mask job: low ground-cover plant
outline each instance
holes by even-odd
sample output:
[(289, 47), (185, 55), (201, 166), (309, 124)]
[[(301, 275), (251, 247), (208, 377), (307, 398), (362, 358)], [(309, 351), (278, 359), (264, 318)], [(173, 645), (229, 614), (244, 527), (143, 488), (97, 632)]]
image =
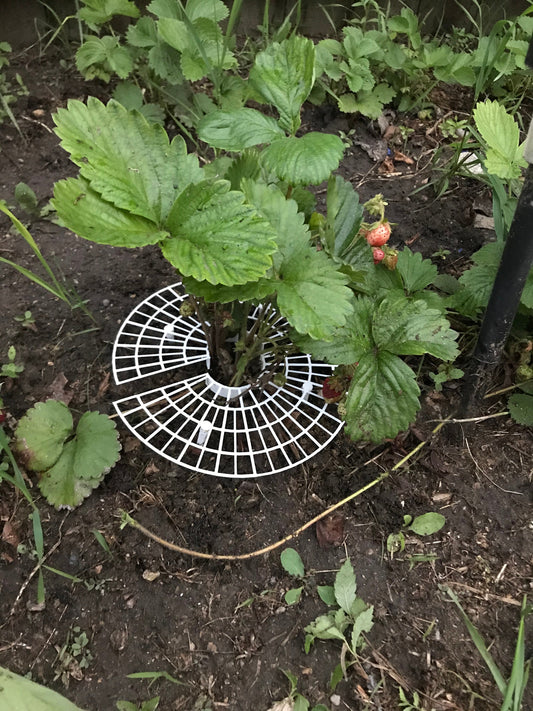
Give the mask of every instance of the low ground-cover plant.
[(337, 640), (342, 643), (341, 660), (332, 673), (330, 685), (333, 690), (345, 675), (348, 668), (357, 661), (359, 651), (364, 647), (365, 643), (363, 635), (371, 630), (374, 623), (373, 616), (374, 608), (357, 596), (357, 589), (356, 578), (352, 564), (348, 558), (337, 572), (333, 586), (322, 586), (319, 592), (321, 599), (331, 608), (326, 614), (320, 615), (305, 628), (305, 652), (309, 653), (315, 640)]
[(341, 40), (326, 38), (317, 44), (318, 67), (317, 72), (321, 79), (312, 97), (321, 104), (328, 92), (336, 99), (339, 109), (347, 113), (358, 112), (370, 118), (378, 118), (385, 106), (393, 102), (401, 112), (431, 105), (430, 93), (440, 82), (473, 87), (475, 100), (485, 94), (504, 98), (516, 108), (523, 98), (531, 81), (524, 62), (533, 26), (528, 10), (514, 20), (502, 20), (496, 23), (488, 36), (483, 36), (481, 20), (477, 25), (478, 37), (472, 36), (459, 46), (448, 37), (424, 37), (417, 15), (407, 7), (402, 8), (400, 14), (393, 15), (375, 0), (364, 0), (353, 5), (360, 11), (343, 29)]
[[(257, 100), (276, 108), (278, 119), (251, 108), (213, 111), (201, 122), (199, 136), (212, 147), (229, 152), (202, 168), (179, 136), (170, 141), (163, 129), (113, 101), (105, 105), (93, 98), (86, 103), (72, 101), (54, 117), (62, 145), (80, 169), (80, 177), (61, 181), (55, 185), (53, 204), (62, 223), (81, 236), (103, 244), (132, 247), (159, 244), (164, 256), (179, 272), (189, 296), (183, 315), (195, 314), (204, 327), (214, 375), (229, 385), (282, 386), (284, 356), (299, 349), (342, 367), (336, 375), (346, 386), (341, 408), (351, 437), (375, 441), (394, 436), (410, 424), (419, 406), (416, 375), (403, 358), (427, 354), (449, 362), (457, 356), (456, 336), (446, 320), (443, 299), (427, 289), (437, 275), (436, 266), (409, 251), (397, 254), (372, 233), (376, 229), (390, 233), (380, 196), (365, 205), (370, 222), (363, 222), (364, 210), (351, 184), (333, 174), (343, 154), (343, 143), (337, 136), (321, 133), (299, 135), (301, 107), (314, 85), (315, 51), (312, 41), (294, 36), (259, 53), (249, 76)], [(308, 187), (328, 180), (326, 216), (314, 212), (315, 199)], [(268, 356), (269, 372), (257, 373), (258, 358)], [(292, 330), (280, 330), (280, 318), (285, 318)]]
[(82, 415), (75, 430), (71, 412), (65, 404), (55, 399), (35, 404), (18, 423), (12, 448), (26, 469), (37, 472), (39, 476), (39, 488), (49, 503), (59, 508), (64, 507), (72, 508), (79, 505), (99, 484), (104, 476), (119, 459), (120, 446), (114, 423), (108, 417), (97, 412), (87, 412)]

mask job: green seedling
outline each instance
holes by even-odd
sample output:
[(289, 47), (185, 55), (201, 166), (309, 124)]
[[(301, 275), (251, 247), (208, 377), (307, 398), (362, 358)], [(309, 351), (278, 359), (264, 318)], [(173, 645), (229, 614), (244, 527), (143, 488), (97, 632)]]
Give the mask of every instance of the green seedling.
[(65, 688), (68, 688), (71, 678), (80, 681), (84, 676), (85, 671), (93, 660), (93, 656), (89, 649), (89, 639), (86, 633), (81, 630), (77, 625), (69, 631), (64, 646), (55, 646), (57, 654), (54, 664), (54, 682), (60, 678)]
[(426, 536), (431, 535), (441, 530), (445, 523), (445, 517), (441, 514), (434, 512), (430, 512), (413, 518), (411, 515), (405, 515), (402, 530), (397, 533), (393, 533), (388, 536), (386, 546), (388, 551), (392, 558), (395, 553), (404, 551), (405, 547), (405, 537), (404, 532), (410, 532), (420, 536)]
[(309, 701), (297, 690), (298, 682), (297, 676), (287, 670), (281, 670), (288, 680), (290, 685), (288, 695), (282, 700), (274, 704), (268, 711), (328, 711), (328, 708), (322, 704), (315, 705), (311, 710)]
[(19, 182), (15, 187), (14, 196), (16, 201), (21, 209), (29, 215), (33, 219), (39, 219), (47, 217), (52, 210), (50, 203), (48, 203), (42, 207), (39, 207), (39, 200), (36, 194), (30, 186), (23, 182)]
[[(302, 580), (304, 579), (305, 571), (303, 562), (300, 556), (296, 550), (292, 548), (287, 548), (281, 553), (280, 560), (282, 566), (290, 575)], [(296, 588), (292, 588), (287, 591), (284, 596), (285, 602), (289, 605), (296, 604), (300, 599), (305, 586), (303, 585)]]
[(0, 364), (0, 377), (5, 377), (14, 379), (18, 377), (20, 373), (24, 371), (24, 365), (19, 363), (18, 365), (16, 362), (16, 350), (14, 346), (9, 346), (7, 354), (8, 362)]
[[(363, 648), (365, 643), (363, 635), (371, 630), (374, 624), (373, 615), (373, 606), (367, 604), (357, 596), (356, 577), (349, 558), (336, 574), (334, 586), (319, 586), (317, 590), (320, 597), (331, 609), (328, 613), (317, 617), (312, 623), (305, 628), (306, 635), (304, 648), (306, 653), (310, 652), (311, 647), (316, 639), (327, 640), (336, 639), (342, 643), (341, 656), (341, 662), (333, 671), (330, 684), (333, 690), (346, 674), (347, 669), (357, 661), (359, 651)], [(352, 658), (347, 660), (347, 654)]]
[(436, 391), (438, 392), (442, 391), (443, 384), (452, 380), (456, 380), (461, 379), (464, 375), (464, 370), (455, 367), (450, 363), (443, 363), (438, 366), (437, 372), (428, 374), (434, 382)]
[(35, 323), (35, 319), (34, 319), (30, 310), (27, 310), (22, 314), (14, 317), (14, 320), (21, 324), (22, 328), (28, 328), (32, 330), (36, 330)]

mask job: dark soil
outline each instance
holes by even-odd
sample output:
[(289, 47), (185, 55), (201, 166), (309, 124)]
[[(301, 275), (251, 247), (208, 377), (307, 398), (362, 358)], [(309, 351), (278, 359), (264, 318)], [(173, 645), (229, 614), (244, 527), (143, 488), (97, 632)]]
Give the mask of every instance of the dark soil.
[[(398, 709), (398, 686), (411, 696), (418, 689), (424, 710), (499, 709), (502, 699), (455, 608), (440, 588), (447, 584), (458, 596), (506, 677), (510, 673), (523, 594), (532, 593), (531, 482), (532, 433), (504, 416), (480, 421), (454, 439), (445, 429), (388, 479), (340, 509), (345, 527), (341, 546), (320, 547), (313, 526), (288, 544), (298, 549), (307, 570), (301, 602), (287, 607), (284, 592), (303, 583), (288, 576), (280, 564), (280, 549), (237, 562), (206, 560), (170, 551), (131, 527), (119, 528), (121, 508), (164, 539), (203, 553), (244, 554), (275, 543), (391, 467), (429, 435), (436, 422), (451, 412), (460, 395), (460, 384), (446, 385), (442, 393), (433, 392), (427, 382), (421, 414), (413, 427), (394, 441), (372, 447), (353, 443), (341, 436), (316, 458), (292, 471), (255, 481), (221, 480), (184, 471), (144, 447), (117, 422), (123, 447), (121, 459), (90, 498), (74, 511), (55, 511), (39, 496), (34, 476), (28, 477), (44, 523), (46, 564), (64, 575), (45, 570), (46, 600), (44, 610), (36, 606), (35, 559), (16, 546), (32, 546), (29, 506), (6, 482), (0, 486), (0, 510), (3, 532), (0, 553), (0, 664), (60, 691), (89, 711), (112, 711), (118, 699), (139, 702), (160, 694), (160, 710), (268, 710), (288, 693), (283, 669), (299, 677), (299, 690), (312, 702), (334, 709)], [(8, 413), (7, 432), (34, 403), (68, 391), (75, 413), (90, 409), (112, 414), (112, 401), (123, 394), (110, 378), (112, 344), (120, 323), (140, 300), (178, 279), (156, 248), (130, 251), (89, 244), (48, 221), (34, 220), (30, 228), (47, 260), (72, 283), (96, 319), (96, 326), (79, 310), (73, 311), (8, 266), (0, 265), (1, 358), (13, 344), (25, 369), (17, 380), (5, 381), (1, 392)], [(388, 216), (395, 224), (393, 244), (422, 251), (426, 257), (447, 249), (446, 259), (434, 257), (445, 270), (458, 275), (468, 264), (468, 257), (492, 235), (474, 227), (474, 212), (487, 199), (476, 183), (467, 180), (436, 201), (430, 189), (412, 194), (430, 175), (427, 165), (435, 144), (425, 133), (431, 125), (406, 116), (395, 120), (415, 129), (402, 151), (416, 161), (411, 165), (396, 161), (393, 172), (380, 173), (381, 161), (372, 161), (360, 144), (379, 149), (378, 133), (370, 125), (308, 111), (306, 124), (326, 131), (357, 130), (340, 172), (357, 186), (363, 200), (380, 191), (389, 203)], [(7, 121), (0, 128), (2, 166), (0, 196), (12, 205), (15, 184), (28, 182), (45, 204), (56, 180), (76, 173), (51, 130), (51, 114), (71, 97), (82, 98), (91, 92), (106, 98), (106, 86), (91, 87), (50, 60), (32, 61), (20, 69), (31, 93), (16, 109), (24, 141)], [(304, 652), (304, 627), (325, 610), (315, 586), (329, 584), (347, 556), (357, 575), (359, 596), (375, 606), (375, 623), (362, 654), (332, 695), (328, 681), (341, 656), (341, 644), (334, 640), (315, 643), (308, 656)], [(445, 514), (446, 526), (429, 538), (407, 535), (406, 549), (392, 558), (385, 547), (388, 535), (400, 531), (404, 514), (418, 515), (432, 510)], [(34, 270), (38, 266), (23, 240), (1, 219), (0, 255)], [(89, 667), (62, 668), (59, 653), (76, 626), (88, 635)], [(155, 684), (127, 677), (129, 673), (165, 670), (181, 683), (159, 680)], [(489, 398), (480, 416), (505, 411), (505, 399)], [(31, 309), (36, 328), (24, 328), (14, 318)], [(502, 366), (492, 390), (509, 385), (507, 371)], [(105, 536), (110, 554), (98, 543), (94, 530)], [(533, 708), (531, 690), (523, 708)]]

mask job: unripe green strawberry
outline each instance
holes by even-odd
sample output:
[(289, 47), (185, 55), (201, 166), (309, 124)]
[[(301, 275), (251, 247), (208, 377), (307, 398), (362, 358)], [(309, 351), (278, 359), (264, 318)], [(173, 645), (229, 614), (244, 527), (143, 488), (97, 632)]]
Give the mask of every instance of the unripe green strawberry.
[(181, 316), (186, 317), (188, 317), (194, 315), (195, 311), (193, 304), (190, 301), (186, 300), (181, 304), (180, 308), (180, 312)]
[(388, 270), (393, 271), (395, 270), (398, 260), (398, 253), (394, 250), (388, 250), (385, 255), (382, 261), (384, 265)]
[(382, 221), (366, 233), (366, 240), (371, 247), (381, 247), (389, 240), (391, 232), (390, 222), (386, 221)]

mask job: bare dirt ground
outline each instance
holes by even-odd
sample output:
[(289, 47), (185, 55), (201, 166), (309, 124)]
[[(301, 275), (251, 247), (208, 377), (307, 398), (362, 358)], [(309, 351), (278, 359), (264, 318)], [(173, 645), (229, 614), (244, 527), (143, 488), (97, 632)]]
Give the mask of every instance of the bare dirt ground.
[[(16, 546), (31, 543), (29, 507), (5, 482), (0, 488), (0, 664), (60, 691), (89, 711), (111, 711), (119, 698), (139, 702), (160, 694), (160, 710), (265, 711), (288, 693), (283, 669), (299, 677), (299, 690), (314, 704), (321, 702), (331, 709), (398, 709), (398, 685), (410, 695), (417, 689), (427, 710), (498, 710), (502, 701), (455, 608), (439, 587), (446, 584), (455, 591), (506, 676), (510, 672), (522, 597), (532, 593), (532, 433), (504, 416), (479, 422), (454, 441), (445, 431), (430, 442), (410, 462), (377, 487), (342, 508), (342, 545), (320, 546), (313, 526), (289, 544), (299, 551), (307, 572), (301, 601), (286, 606), (283, 593), (296, 584), (280, 566), (280, 547), (268, 554), (236, 562), (207, 561), (170, 552), (131, 527), (120, 530), (118, 512), (122, 508), (163, 538), (201, 552), (241, 554), (272, 544), (391, 467), (431, 433), (436, 421), (450, 413), (459, 398), (460, 384), (451, 384), (438, 394), (426, 382), (421, 414), (410, 431), (380, 446), (361, 446), (339, 436), (325, 452), (291, 472), (256, 481), (220, 480), (179, 469), (142, 446), (119, 424), (123, 457), (96, 492), (74, 511), (54, 511), (33, 489), (44, 523), (46, 564), (81, 582), (45, 570), (46, 600), (44, 610), (35, 607), (35, 560)], [(120, 323), (141, 299), (178, 279), (155, 248), (133, 252), (86, 243), (49, 221), (33, 221), (31, 229), (47, 259), (72, 282), (93, 313), (96, 326), (80, 311), (73, 312), (7, 266), (0, 266), (1, 355), (13, 344), (25, 369), (17, 380), (5, 382), (2, 392), (8, 414), (8, 433), (30, 406), (53, 395), (58, 376), (64, 376), (74, 412), (94, 409), (110, 414), (119, 390), (110, 379), (112, 345)], [(446, 259), (435, 257), (442, 268), (456, 274), (467, 266), (469, 257), (491, 234), (474, 227), (474, 208), (487, 199), (476, 184), (467, 181), (436, 202), (430, 190), (412, 194), (427, 176), (428, 126), (407, 118), (415, 129), (405, 150), (416, 160), (412, 165), (398, 162), (394, 171), (382, 174), (360, 144), (349, 147), (341, 171), (360, 190), (363, 200), (381, 191), (389, 203), (395, 245), (409, 244), (427, 256), (449, 249)], [(71, 97), (82, 98), (91, 90), (106, 98), (106, 87), (90, 87), (52, 62), (33, 60), (20, 68), (31, 92), (15, 109), (25, 140), (6, 122), (0, 127), (1, 157), (0, 197), (13, 206), (13, 189), (20, 180), (29, 184), (44, 203), (51, 195), (53, 182), (74, 172), (51, 129), (51, 114)], [(360, 658), (332, 695), (328, 681), (342, 649), (336, 640), (315, 643), (309, 654), (304, 653), (304, 627), (326, 609), (315, 588), (330, 583), (347, 556), (357, 575), (359, 596), (375, 607), (375, 623)], [(446, 516), (446, 527), (431, 537), (408, 536), (405, 550), (391, 558), (385, 546), (388, 535), (401, 529), (404, 514), (416, 515), (436, 510)], [(5, 219), (0, 221), (0, 254), (33, 269), (36, 261)], [(370, 126), (309, 111), (305, 120), (328, 130), (356, 128), (354, 143), (377, 143)], [(75, 626), (87, 634), (87, 667), (62, 664), (60, 650), (72, 642)], [(147, 681), (126, 678), (128, 673), (165, 670), (181, 682), (180, 686), (162, 678), (149, 689)], [(481, 416), (505, 410), (505, 399), (489, 398)], [(23, 328), (14, 317), (32, 311), (36, 329)], [(508, 385), (507, 368), (502, 366), (492, 390)], [(109, 555), (96, 540), (95, 529), (107, 539)], [(531, 690), (523, 708), (533, 708)]]

